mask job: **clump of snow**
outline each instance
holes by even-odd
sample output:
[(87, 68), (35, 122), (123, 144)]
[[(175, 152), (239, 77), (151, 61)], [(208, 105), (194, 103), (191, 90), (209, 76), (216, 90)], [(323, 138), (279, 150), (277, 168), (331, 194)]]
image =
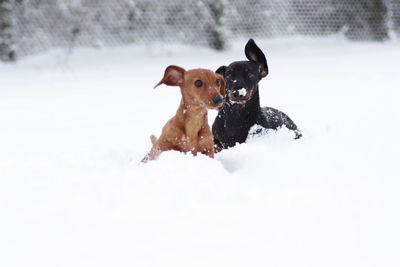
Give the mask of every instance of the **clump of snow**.
[(246, 95), (247, 92), (245, 88), (242, 88), (238, 90), (237, 89), (239, 96), (242, 96)]
[[(261, 105), (275, 107), (287, 113), (303, 131), (303, 137), (296, 141), (286, 128), (250, 137), (247, 142), (216, 154), (214, 159), (202, 155), (194, 156), (173, 151), (162, 153), (158, 160), (141, 165), (137, 164), (151, 148), (150, 134), (159, 135), (165, 122), (175, 114), (181, 96), (177, 88), (151, 89), (160, 79), (166, 66), (174, 64), (190, 69), (199, 67), (213, 69), (244, 57), (243, 47), (247, 40), (238, 41), (230, 51), (220, 53), (205, 49), (185, 47), (166, 47), (164, 54), (136, 46), (98, 50), (79, 49), (66, 60), (61, 51), (55, 51), (26, 59), (14, 65), (0, 64), (0, 237), (0, 266), (219, 266), (386, 266), (399, 266), (400, 215), (397, 211), (400, 200), (398, 158), (400, 129), (399, 83), (400, 51), (398, 42), (376, 43), (353, 43), (332, 39), (255, 40), (266, 54), (273, 72), (260, 82)], [(212, 110), (209, 115), (210, 125), (218, 112)]]

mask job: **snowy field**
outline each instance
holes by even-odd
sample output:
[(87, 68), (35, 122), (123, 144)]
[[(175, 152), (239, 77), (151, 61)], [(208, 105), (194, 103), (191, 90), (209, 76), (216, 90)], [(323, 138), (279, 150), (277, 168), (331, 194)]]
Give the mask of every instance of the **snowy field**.
[[(293, 141), (291, 133), (284, 129), (256, 138), (216, 155), (214, 160), (202, 155), (195, 157), (177, 152), (164, 152), (159, 160), (142, 165), (137, 164), (151, 147), (150, 133), (159, 136), (162, 126), (176, 111), (181, 97), (178, 88), (163, 86), (153, 90), (167, 65), (174, 64), (189, 69), (198, 67), (215, 69), (221, 65), (245, 58), (243, 51), (246, 40), (238, 41), (226, 52), (177, 46), (135, 46), (97, 50), (79, 49), (68, 55), (62, 49), (24, 59), (16, 64), (0, 64), (0, 267), (118, 266), (219, 267), (225, 266), (314, 267), (400, 267), (400, 173), (399, 169), (400, 131), (400, 41), (381, 43), (352, 43), (336, 38), (320, 39), (255, 40), (266, 54), (271, 74), (260, 83), (261, 104), (281, 109), (292, 118), (303, 132), (303, 139)], [(209, 112), (211, 124), (217, 112)]]

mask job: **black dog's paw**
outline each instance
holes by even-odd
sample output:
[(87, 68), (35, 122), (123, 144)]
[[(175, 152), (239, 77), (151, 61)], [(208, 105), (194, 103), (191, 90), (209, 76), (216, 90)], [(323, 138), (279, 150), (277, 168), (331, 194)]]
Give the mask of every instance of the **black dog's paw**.
[(270, 131), (270, 129), (267, 129), (261, 126), (256, 124), (257, 125), (252, 126), (249, 131), (248, 135), (248, 139), (250, 139), (256, 137), (265, 135), (269, 133)]
[(294, 138), (292, 139), (298, 139), (302, 137), (302, 132), (298, 129), (293, 130), (286, 127), (280, 126), (276, 128), (272, 129), (270, 128), (266, 128), (260, 125), (256, 124), (250, 129), (248, 134), (247, 141), (252, 139), (255, 138), (267, 135), (272, 133), (276, 133), (279, 131), (284, 131), (281, 133), (285, 136), (294, 134)]
[(295, 135), (294, 139), (300, 139), (302, 137), (302, 133), (299, 129), (295, 129), (297, 130), (294, 130)]
[(288, 129), (295, 134), (295, 135), (294, 139), (298, 139), (302, 137), (302, 133), (301, 132), (291, 118), (283, 112), (271, 107), (263, 107), (259, 116), (257, 122), (264, 127), (270, 129), (278, 129), (284, 126)]

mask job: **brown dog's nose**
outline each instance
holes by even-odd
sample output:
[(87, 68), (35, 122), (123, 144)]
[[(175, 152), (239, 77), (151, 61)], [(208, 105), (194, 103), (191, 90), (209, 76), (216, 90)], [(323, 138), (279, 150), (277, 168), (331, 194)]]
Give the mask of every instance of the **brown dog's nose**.
[(224, 99), (220, 96), (214, 96), (212, 100), (214, 105), (217, 106), (221, 104), (223, 100)]

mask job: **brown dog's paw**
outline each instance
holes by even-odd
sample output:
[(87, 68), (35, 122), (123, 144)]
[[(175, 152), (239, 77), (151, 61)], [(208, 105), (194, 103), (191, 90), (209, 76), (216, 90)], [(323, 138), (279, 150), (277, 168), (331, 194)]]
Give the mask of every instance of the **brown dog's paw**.
[(218, 152), (222, 151), (223, 148), (221, 148), (223, 147), (217, 144), (214, 144), (214, 153), (220, 153)]

